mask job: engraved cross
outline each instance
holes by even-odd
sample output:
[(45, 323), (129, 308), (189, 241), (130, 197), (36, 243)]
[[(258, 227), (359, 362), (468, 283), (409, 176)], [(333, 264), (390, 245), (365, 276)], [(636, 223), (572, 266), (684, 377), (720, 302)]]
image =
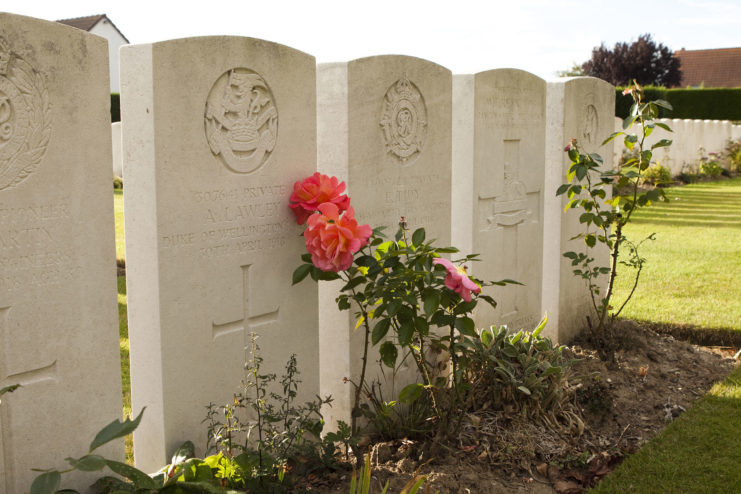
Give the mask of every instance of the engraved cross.
[[(0, 388), (9, 385), (18, 384), (25, 386), (46, 381), (57, 381), (57, 371), (56, 360), (45, 366), (10, 374), (7, 365), (11, 351), (8, 323), (8, 315), (12, 307), (0, 307), (0, 337), (2, 353), (0, 363)], [(4, 403), (0, 408), (0, 456), (0, 479), (6, 479), (4, 488), (8, 492), (12, 492), (13, 472), (12, 454), (13, 450), (10, 433), (12, 426), (8, 409), (9, 403)]]
[(246, 330), (276, 322), (277, 322), (279, 313), (279, 307), (272, 311), (250, 316), (249, 311), (250, 278), (249, 272), (252, 265), (243, 265), (241, 268), (243, 272), (243, 310), (244, 318), (222, 324), (212, 323), (213, 337), (214, 340), (222, 336), (238, 332), (242, 332), (246, 337)]

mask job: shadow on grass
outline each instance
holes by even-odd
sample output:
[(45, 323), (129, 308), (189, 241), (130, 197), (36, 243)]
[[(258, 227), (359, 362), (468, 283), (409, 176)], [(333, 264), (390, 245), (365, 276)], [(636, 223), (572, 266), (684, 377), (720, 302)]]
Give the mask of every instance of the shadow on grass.
[(688, 324), (663, 323), (641, 320), (636, 320), (639, 324), (659, 333), (670, 335), (677, 339), (704, 346), (724, 346), (737, 348), (741, 348), (741, 330), (726, 328), (710, 329)]

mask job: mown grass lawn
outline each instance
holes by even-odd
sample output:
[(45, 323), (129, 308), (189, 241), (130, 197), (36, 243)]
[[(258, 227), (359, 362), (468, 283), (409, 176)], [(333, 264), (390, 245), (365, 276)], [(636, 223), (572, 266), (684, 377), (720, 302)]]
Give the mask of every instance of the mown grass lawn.
[[(741, 273), (741, 179), (736, 179), (677, 187), (666, 190), (669, 202), (656, 204), (637, 214), (626, 232), (632, 239), (637, 240), (655, 232), (657, 240), (645, 243), (641, 253), (647, 260), (638, 290), (622, 316), (629, 318), (672, 325), (690, 324), (700, 328), (741, 331), (741, 283), (737, 280)], [(600, 493), (706, 493), (741, 492), (741, 366), (724, 383), (718, 384), (689, 410), (640, 451), (628, 459), (591, 492)], [(618, 300), (622, 299), (631, 287), (625, 276), (619, 285)]]
[(741, 366), (737, 368), (723, 383), (717, 384), (687, 412), (681, 416), (637, 453), (629, 458), (614, 472), (603, 480), (592, 492), (596, 494), (640, 493), (645, 494), (683, 493), (706, 494), (741, 492), (741, 396)]
[[(741, 331), (741, 253), (741, 177), (735, 179), (670, 188), (665, 191), (669, 202), (657, 203), (636, 213), (626, 231), (629, 238), (636, 241), (656, 232), (656, 240), (643, 243), (640, 254), (647, 259), (634, 297), (620, 317), (666, 324), (688, 324), (704, 328)], [(632, 285), (629, 275), (617, 279), (616, 301), (622, 301)]]

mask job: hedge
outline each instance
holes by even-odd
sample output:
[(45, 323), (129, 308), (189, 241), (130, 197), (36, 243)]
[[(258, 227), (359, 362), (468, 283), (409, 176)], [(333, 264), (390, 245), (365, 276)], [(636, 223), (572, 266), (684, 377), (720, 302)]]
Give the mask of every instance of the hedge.
[(111, 120), (112, 123), (119, 122), (120, 120), (120, 93), (111, 93), (111, 102), (110, 106)]
[[(673, 107), (673, 111), (661, 109), (661, 118), (721, 120), (741, 121), (741, 88), (676, 89), (670, 89), (659, 87), (644, 87), (645, 101), (660, 99), (668, 101)], [(617, 87), (616, 92), (615, 115), (621, 118), (627, 117), (632, 103), (631, 95), (622, 95), (623, 88)]]

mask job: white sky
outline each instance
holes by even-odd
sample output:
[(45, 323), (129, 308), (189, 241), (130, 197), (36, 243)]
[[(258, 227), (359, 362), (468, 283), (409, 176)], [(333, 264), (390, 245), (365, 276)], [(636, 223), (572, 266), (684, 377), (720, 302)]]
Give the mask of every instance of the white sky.
[(132, 43), (146, 43), (184, 37), (207, 35), (236, 35), (256, 37), (284, 44), (314, 55), (319, 63), (341, 61), (379, 54), (405, 54), (427, 59), (445, 66), (455, 73), (473, 73), (495, 68), (512, 67), (529, 71), (545, 78), (553, 78), (556, 72), (587, 60), (593, 47), (605, 42), (611, 48), (617, 41), (630, 41), (645, 33), (674, 50), (737, 47), (741, 46), (741, 0), (646, 0), (629, 2), (622, 0), (509, 0), (372, 0), (368, 1), (338, 0), (225, 0), (190, 2), (119, 0), (115, 2), (88, 0), (2, 0), (0, 10), (50, 20), (105, 13)]

